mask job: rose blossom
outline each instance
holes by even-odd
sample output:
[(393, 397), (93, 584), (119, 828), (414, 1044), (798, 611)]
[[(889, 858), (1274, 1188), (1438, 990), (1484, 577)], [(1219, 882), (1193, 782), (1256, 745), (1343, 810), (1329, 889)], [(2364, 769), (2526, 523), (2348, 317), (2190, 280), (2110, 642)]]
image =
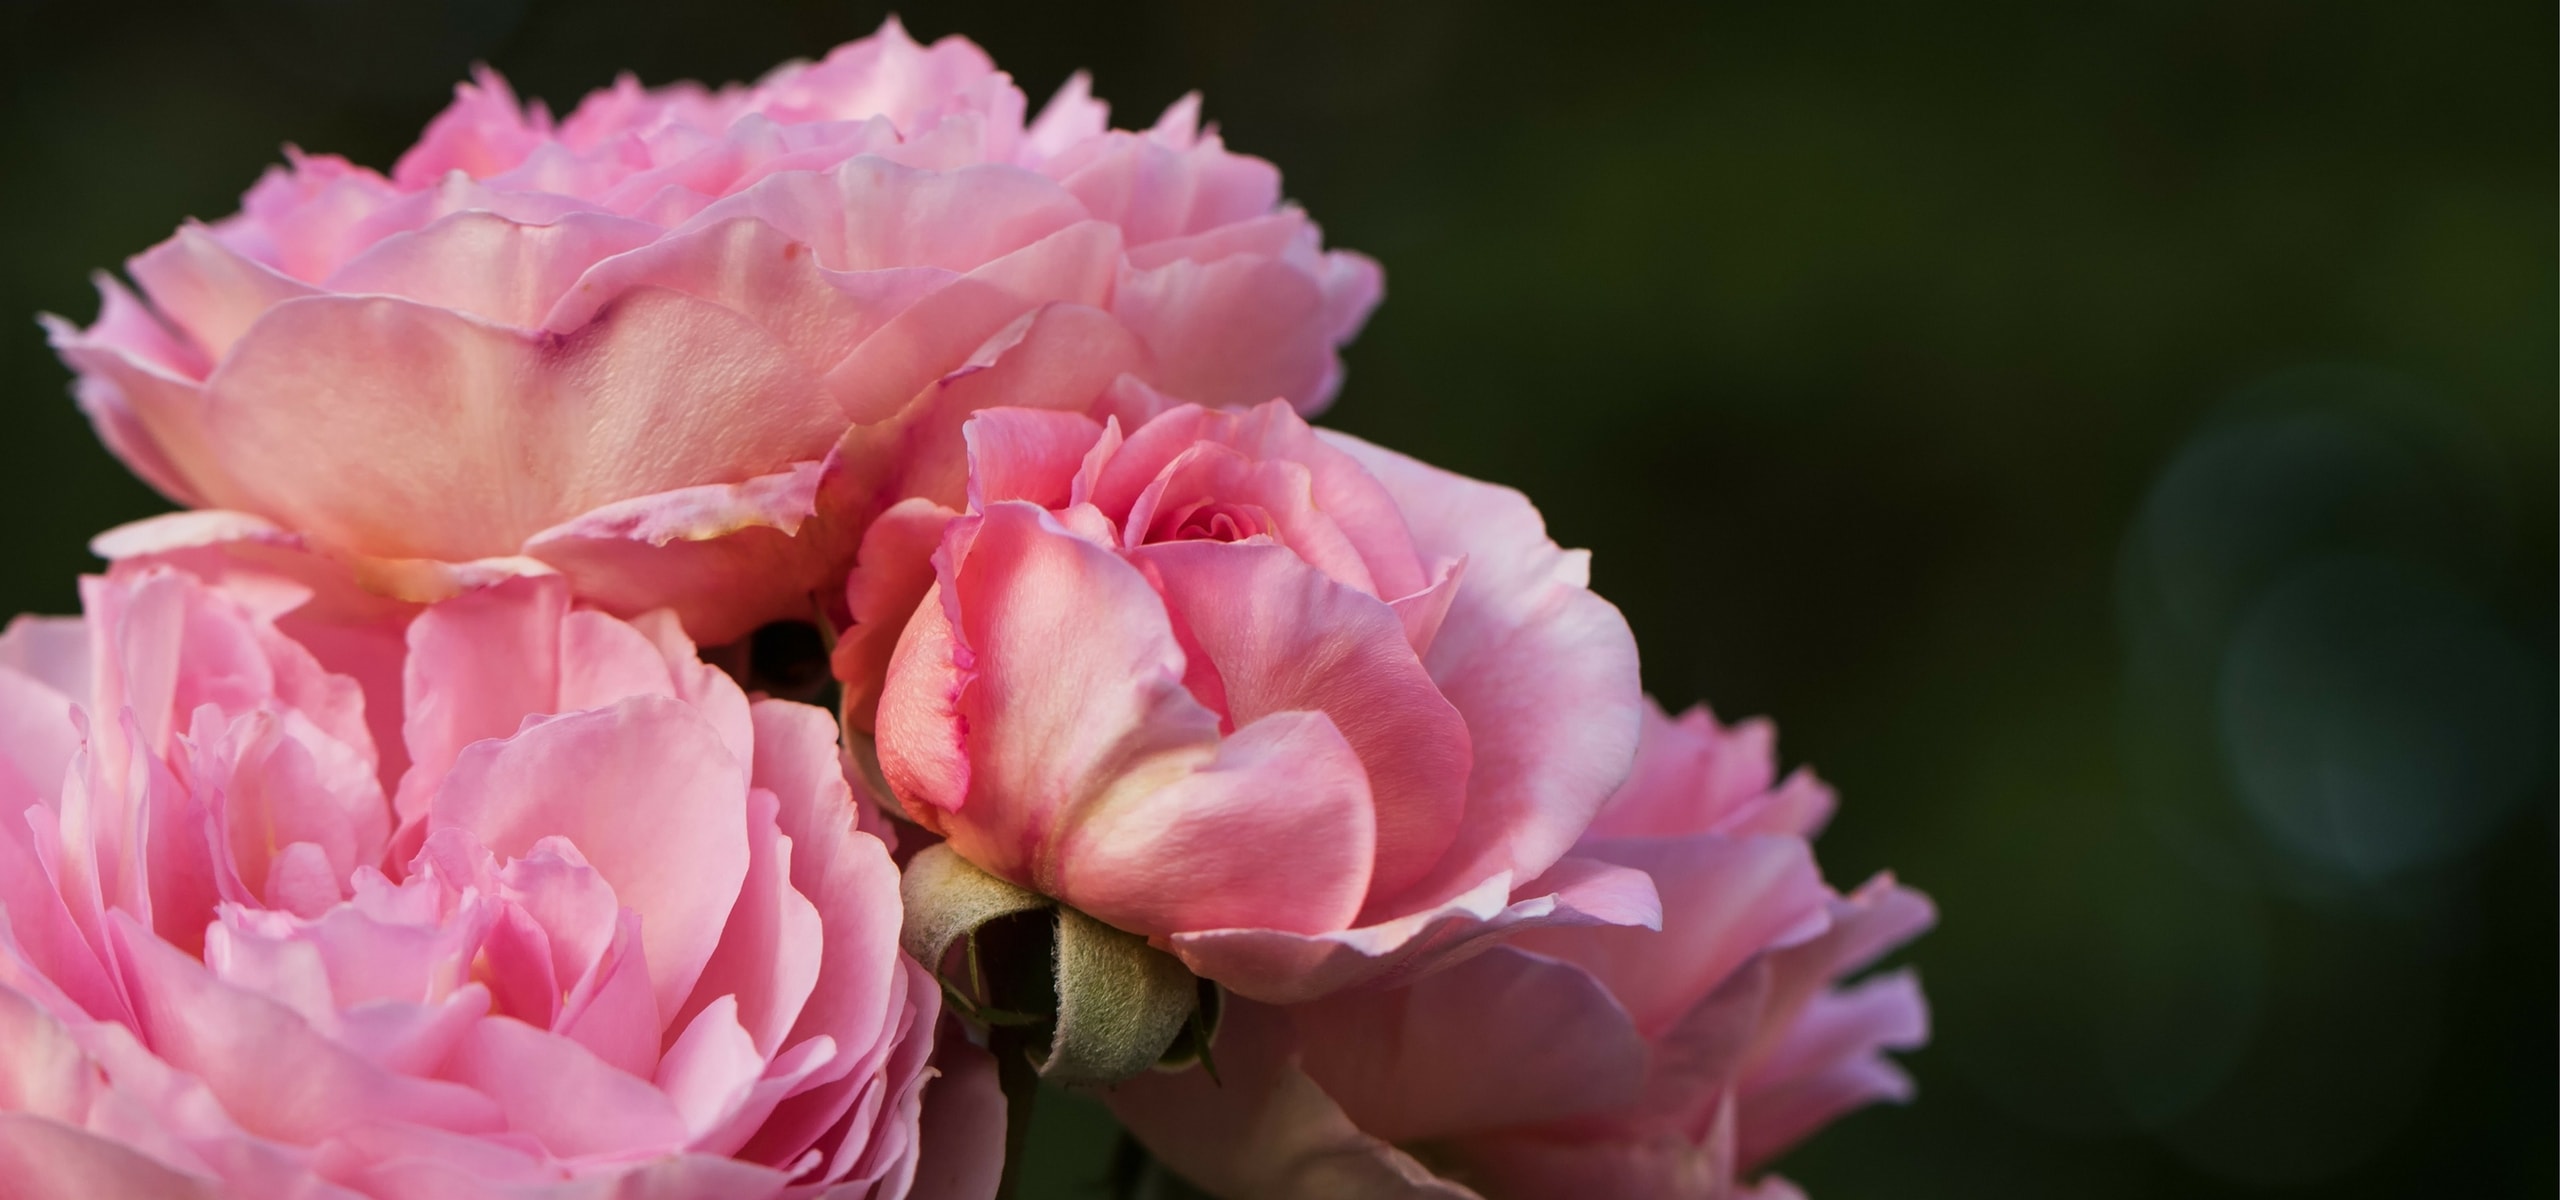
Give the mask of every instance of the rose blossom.
[(1277, 401), (1241, 414), (1178, 406), (1131, 431), (1069, 412), (993, 409), (970, 420), (965, 514), (911, 499), (873, 524), (849, 589), (855, 624), (838, 650), (853, 728), (875, 727), (880, 768), (906, 813), (979, 867), (1152, 941), (1201, 974), (1248, 996), (1291, 1002), (1363, 980), (1414, 973), (1496, 930), (1550, 921), (1653, 921), (1653, 891), (1642, 871), (1565, 853), (1629, 765), (1640, 708), (1634, 643), (1618, 611), (1586, 589), (1587, 555), (1558, 549), (1525, 498), (1308, 425)]
[(1824, 889), (1805, 841), (1831, 810), (1831, 793), (1804, 771), (1773, 788), (1772, 735), (1765, 721), (1723, 729), (1701, 708), (1674, 722), (1650, 711), (1634, 774), (1594, 824), (1576, 853), (1647, 870), (1662, 892), (1661, 930), (1596, 927), (1540, 929), (1399, 990), (1350, 992), (1294, 1008), (1233, 1005), (1216, 1047), (1220, 1081), (1197, 1074), (1144, 1076), (1110, 1094), (1113, 1108), (1163, 1161), (1228, 1200), (1459, 1198), (1561, 1200), (1589, 1197), (1785, 1198), (1799, 1193), (1774, 1175), (1739, 1183), (1818, 1126), (1863, 1103), (1908, 1097), (1911, 1082), (1881, 1051), (1915, 1047), (1926, 1039), (1926, 1008), (1908, 971), (1838, 983), (1934, 920), (1928, 900), (1881, 875), (1844, 898)]
[[(825, 711), (747, 695), (700, 661), (664, 613), (629, 622), (571, 607), (558, 580), (515, 580), (429, 609), (380, 638), (352, 637), (345, 600), (242, 567), (220, 580), (155, 563), (84, 581), (85, 618), (18, 621), (0, 647), (0, 1172), (22, 1195), (198, 1197), (900, 1197), (919, 1172), (919, 1109), (939, 997), (933, 981), (897, 951), (897, 875), (880, 840), (858, 829)], [(331, 670), (294, 633), (310, 632), (341, 658), (389, 646), (388, 695)], [(386, 707), (405, 736), (405, 771), (387, 772), (371, 730)]]
[(581, 597), (627, 614), (673, 605), (698, 641), (725, 642), (774, 617), (808, 615), (812, 590), (829, 589), (885, 479), (866, 443), (892, 443), (941, 382), (1029, 354), (1047, 359), (1015, 404), (1084, 403), (1061, 380), (1125, 372), (1194, 402), (1246, 406), (1280, 396), (1312, 411), (1339, 385), (1337, 354), (1381, 293), (1375, 263), (1322, 245), (1268, 162), (1228, 152), (1187, 97), (1144, 132), (1114, 131), (1079, 75), (1028, 123), (1024, 95), (975, 45), (955, 37), (921, 47), (893, 19), (874, 35), (746, 86), (643, 88), (627, 77), (558, 120), (484, 71), (385, 176), (333, 156), (294, 154), (250, 189), (238, 214), (179, 232), (127, 264), (140, 297), (102, 277), (103, 312), (88, 329), (50, 323), (83, 407), (120, 458), (179, 503), (255, 514), (354, 565), (379, 590), (426, 601), (504, 572), (564, 571)]

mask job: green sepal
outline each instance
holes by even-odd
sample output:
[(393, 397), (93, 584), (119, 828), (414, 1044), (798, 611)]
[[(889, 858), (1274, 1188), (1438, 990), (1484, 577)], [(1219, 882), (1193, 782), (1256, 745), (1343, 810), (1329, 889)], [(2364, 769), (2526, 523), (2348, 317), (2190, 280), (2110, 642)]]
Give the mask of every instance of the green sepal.
[(917, 853), (902, 878), (902, 948), (935, 971), (954, 1013), (1007, 1036), (996, 1040), (1021, 1051), (1045, 1080), (1065, 1085), (1109, 1086), (1159, 1066), (1175, 1069), (1206, 1060), (1222, 1000), (1217, 988), (1147, 941), (983, 871), (944, 844)]
[(985, 872), (942, 843), (923, 849), (909, 863), (900, 881), (904, 913), (900, 943), (908, 953), (938, 975), (950, 950), (989, 921), (1053, 906), (1054, 901)]
[(1119, 1083), (1155, 1066), (1192, 1019), (1197, 1005), (1199, 982), (1180, 962), (1138, 937), (1063, 906), (1059, 907), (1056, 971), (1059, 1014), (1048, 1057), (1040, 1066), (1042, 1078), (1064, 1084), (1098, 1086)]

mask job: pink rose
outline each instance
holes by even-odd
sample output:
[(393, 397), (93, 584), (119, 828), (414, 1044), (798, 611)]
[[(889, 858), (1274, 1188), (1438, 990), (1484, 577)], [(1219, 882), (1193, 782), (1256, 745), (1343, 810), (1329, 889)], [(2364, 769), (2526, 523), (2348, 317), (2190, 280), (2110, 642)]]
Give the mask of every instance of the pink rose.
[[(898, 951), (897, 874), (880, 840), (858, 828), (825, 711), (749, 696), (706, 665), (664, 614), (629, 622), (570, 607), (557, 580), (514, 581), (432, 608), (368, 641), (341, 600), (246, 568), (217, 583), (164, 564), (84, 581), (85, 618), (18, 621), (0, 646), (0, 1173), (11, 1196), (295, 1197), (898, 1197), (919, 1173), (919, 1115), (939, 998), (934, 982)], [(334, 656), (389, 655), (389, 695), (333, 671), (295, 633), (314, 634)], [(405, 771), (386, 771), (371, 728), (386, 707), (405, 735)]]
[(1830, 791), (1802, 771), (1773, 788), (1771, 728), (1758, 720), (1725, 730), (1701, 708), (1674, 722), (1650, 711), (1636, 769), (1575, 853), (1646, 870), (1662, 892), (1662, 928), (1541, 928), (1399, 990), (1350, 992), (1292, 1008), (1234, 1004), (1216, 1047), (1223, 1087), (1196, 1073), (1134, 1080), (1108, 1097), (1120, 1116), (1167, 1164), (1229, 1200), (1460, 1198), (1558, 1200), (1591, 1196), (1716, 1198), (1797, 1196), (1781, 1178), (1739, 1182), (1824, 1123), (1870, 1101), (1907, 1098), (1912, 1084), (1882, 1053), (1926, 1041), (1926, 1008), (1909, 971), (1838, 983), (1934, 920), (1928, 900), (1881, 875), (1845, 898), (1823, 887), (1805, 840), (1831, 810)]
[[(1556, 922), (1655, 920), (1653, 888), (1641, 870), (1565, 853), (1628, 769), (1640, 712), (1634, 643), (1618, 611), (1586, 589), (1587, 556), (1555, 547), (1525, 498), (1308, 425), (1276, 401), (1242, 414), (1179, 406), (1130, 432), (1069, 412), (991, 409), (969, 421), (966, 513), (908, 500), (873, 524), (849, 591), (856, 624), (839, 650), (855, 729), (873, 725), (884, 778), (908, 814), (979, 867), (1151, 941), (1202, 975), (1248, 996), (1289, 1003), (1359, 982), (1416, 974), (1498, 931)], [(865, 712), (866, 664), (886, 661), (874, 721)]]
[(808, 616), (812, 591), (830, 590), (883, 478), (828, 465), (847, 436), (896, 441), (901, 418), (944, 379), (1029, 354), (1072, 357), (1105, 383), (1121, 371), (1203, 404), (1250, 405), (1281, 396), (1311, 411), (1329, 400), (1342, 374), (1337, 354), (1381, 294), (1372, 261), (1322, 249), (1315, 225), (1281, 200), (1275, 167), (1228, 151), (1186, 97), (1146, 132), (1114, 131), (1078, 75), (1028, 124), (1024, 96), (977, 47), (957, 37), (920, 47), (894, 22), (812, 64), (785, 65), (754, 86), (643, 88), (629, 78), (587, 97), (565, 120), (520, 103), (493, 73), (468, 84), (387, 177), (335, 157), (295, 154), (248, 192), (241, 213), (179, 233), (128, 263), (141, 297), (102, 277), (103, 313), (86, 330), (51, 321), (54, 345), (79, 374), (76, 394), (111, 448), (179, 503), (255, 514), (354, 564), (373, 585), (417, 601), (441, 598), (492, 574), (555, 570), (572, 576), (579, 596), (626, 615), (672, 605), (698, 641), (725, 642), (776, 616)]

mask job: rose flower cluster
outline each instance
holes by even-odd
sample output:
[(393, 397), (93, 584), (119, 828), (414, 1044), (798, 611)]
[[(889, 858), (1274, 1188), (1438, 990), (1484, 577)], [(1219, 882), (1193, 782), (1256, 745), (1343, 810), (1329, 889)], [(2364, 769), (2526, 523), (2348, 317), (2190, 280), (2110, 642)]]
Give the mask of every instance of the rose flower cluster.
[(897, 25), (744, 86), (614, 84), (559, 117), (483, 71), (388, 172), (295, 151), (220, 221), (187, 224), (107, 277), (93, 323), (47, 322), (98, 435), (182, 511), (101, 533), (78, 617), (17, 619), (0, 638), (0, 1176), (12, 1197), (988, 1199), (1019, 1184), (1022, 1124), (1041, 1085), (1084, 1088), (1109, 1105), (1170, 1185), (1230, 1198), (1792, 1197), (1771, 1161), (1842, 1112), (1912, 1091), (1888, 1054), (1926, 1041), (1927, 1012), (1912, 974), (1866, 968), (1932, 923), (1930, 902), (1885, 875), (1835, 891), (1811, 853), (1835, 797), (1807, 771), (1779, 774), (1770, 725), (1664, 712), (1641, 692), (1635, 638), (1523, 496), (1309, 424), (1343, 385), (1340, 353), (1383, 294), (1377, 264), (1325, 242), (1267, 162), (1228, 150), (1191, 96), (1141, 130), (1117, 129), (1081, 75), (1039, 109), (969, 41), (916, 42)]

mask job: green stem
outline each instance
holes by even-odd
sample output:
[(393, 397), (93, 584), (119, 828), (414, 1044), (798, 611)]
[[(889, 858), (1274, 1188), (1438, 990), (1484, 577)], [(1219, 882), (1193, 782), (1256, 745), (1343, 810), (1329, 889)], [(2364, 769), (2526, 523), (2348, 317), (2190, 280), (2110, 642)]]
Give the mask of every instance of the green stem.
[(1022, 1028), (995, 1026), (989, 1029), (988, 1045), (997, 1062), (1000, 1088), (1006, 1099), (1007, 1115), (1004, 1164), (995, 1200), (1014, 1200), (1023, 1169), (1029, 1130), (1039, 1083), (1038, 1071), (1031, 1058), (1032, 1040)]

